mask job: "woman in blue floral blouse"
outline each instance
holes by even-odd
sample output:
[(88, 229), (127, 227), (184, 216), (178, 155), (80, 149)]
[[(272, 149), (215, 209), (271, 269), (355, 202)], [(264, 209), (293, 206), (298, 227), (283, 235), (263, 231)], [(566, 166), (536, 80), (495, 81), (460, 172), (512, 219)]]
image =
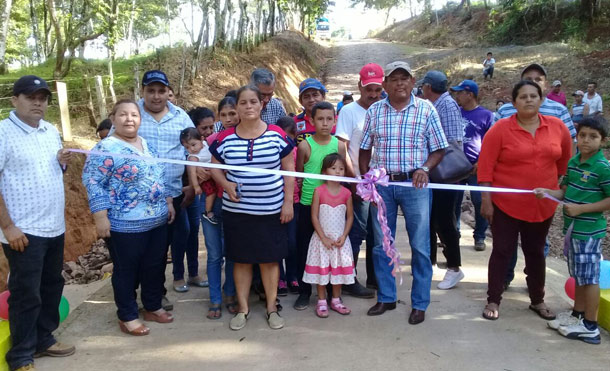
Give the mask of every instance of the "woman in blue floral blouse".
[[(144, 308), (144, 320), (168, 323), (173, 321), (172, 314), (162, 309), (161, 304), (165, 264), (163, 264), (167, 238), (167, 224), (172, 222), (175, 214), (171, 198), (166, 192), (163, 164), (131, 158), (96, 155), (91, 154), (86, 161), (83, 171), (83, 182), (87, 190), (89, 203), (99, 238), (105, 238), (114, 264), (112, 282), (120, 329), (127, 334), (138, 336), (147, 335), (150, 330), (139, 319), (135, 290), (139, 282), (141, 286), (141, 297)], [(110, 116), (115, 129), (114, 133), (98, 143), (92, 150), (140, 157), (157, 157), (156, 152), (145, 140), (137, 135), (140, 124), (140, 112), (135, 100), (120, 100), (115, 106)]]

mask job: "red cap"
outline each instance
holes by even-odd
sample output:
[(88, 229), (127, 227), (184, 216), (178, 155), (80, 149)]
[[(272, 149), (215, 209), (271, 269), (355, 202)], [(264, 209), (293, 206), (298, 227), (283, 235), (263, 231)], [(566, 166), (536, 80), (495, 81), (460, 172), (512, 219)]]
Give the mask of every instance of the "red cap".
[(377, 84), (381, 85), (384, 79), (384, 75), (383, 68), (379, 65), (373, 63), (369, 63), (363, 67), (360, 71), (360, 81), (362, 86), (366, 86), (370, 84)]

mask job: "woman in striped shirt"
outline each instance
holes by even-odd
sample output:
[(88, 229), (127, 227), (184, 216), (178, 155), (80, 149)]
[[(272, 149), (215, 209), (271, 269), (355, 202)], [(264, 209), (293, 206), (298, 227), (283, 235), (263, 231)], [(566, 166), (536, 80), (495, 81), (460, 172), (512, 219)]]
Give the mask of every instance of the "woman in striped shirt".
[[(227, 259), (234, 262), (234, 276), (239, 306), (239, 311), (231, 321), (230, 326), (234, 331), (244, 327), (249, 314), (248, 298), (252, 277), (252, 264), (259, 264), (267, 302), (267, 318), (270, 327), (274, 329), (283, 328), (284, 321), (277, 312), (276, 302), (279, 268), (277, 262), (287, 256), (287, 223), (293, 219), (293, 202), (294, 178), (277, 175), (230, 170), (226, 172), (213, 168), (212, 175), (217, 184), (223, 187), (223, 219), (225, 235), (225, 246)], [(292, 155), (293, 143), (279, 127), (267, 124), (261, 120), (262, 98), (259, 90), (253, 86), (244, 86), (237, 91), (237, 110), (241, 121), (238, 126), (221, 131), (209, 149), (213, 156), (212, 162), (238, 166), (294, 171), (294, 163)]]

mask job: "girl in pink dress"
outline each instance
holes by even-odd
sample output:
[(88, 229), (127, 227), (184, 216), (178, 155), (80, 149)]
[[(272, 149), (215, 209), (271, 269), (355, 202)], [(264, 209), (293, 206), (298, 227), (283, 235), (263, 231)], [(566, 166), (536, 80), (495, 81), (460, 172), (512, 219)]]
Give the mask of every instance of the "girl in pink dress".
[[(348, 235), (353, 223), (353, 208), (351, 196), (351, 192), (336, 181), (325, 181), (325, 183), (315, 189), (311, 207), (312, 223), (315, 231), (312, 236), (310, 241), (303, 281), (312, 284), (317, 284), (318, 300), (316, 311), (317, 316), (323, 318), (328, 317), (329, 311), (326, 295), (326, 286), (329, 282), (332, 286), (332, 299), (330, 305), (330, 309), (347, 316), (351, 311), (341, 302), (341, 285), (354, 283), (354, 276), (353, 255)], [(336, 176), (344, 176), (347, 165), (345, 159), (337, 153), (333, 153), (324, 158), (321, 171), (322, 174)]]

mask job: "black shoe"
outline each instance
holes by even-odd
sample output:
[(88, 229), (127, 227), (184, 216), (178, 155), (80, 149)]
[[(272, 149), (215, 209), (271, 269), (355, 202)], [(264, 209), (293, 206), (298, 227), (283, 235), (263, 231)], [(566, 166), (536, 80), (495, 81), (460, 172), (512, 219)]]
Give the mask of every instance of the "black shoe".
[(277, 292), (277, 296), (283, 297), (288, 295), (288, 289), (286, 281), (281, 281), (280, 279), (278, 286)]
[(409, 324), (414, 325), (421, 323), (425, 320), (425, 311), (414, 309), (413, 308), (409, 317), (408, 322)]
[(299, 292), (299, 285), (297, 281), (292, 281), (288, 283), (288, 289), (291, 295), (292, 294), (298, 294)]
[(368, 310), (367, 315), (372, 316), (376, 316), (384, 314), (386, 310), (394, 310), (396, 307), (396, 302), (390, 303), (382, 303), (378, 302), (372, 307)]
[(378, 287), (376, 282), (374, 283), (367, 282), (366, 285), (367, 288), (373, 290), (378, 290)]
[(293, 306), (295, 310), (305, 310), (309, 307), (310, 296), (305, 294), (300, 294), (295, 302)]
[(166, 311), (172, 311), (174, 307), (172, 303), (168, 300), (166, 296), (164, 296), (166, 295), (162, 296), (162, 308)]
[(375, 297), (375, 291), (370, 289), (363, 286), (357, 281), (353, 284), (347, 285), (343, 285), (342, 291), (352, 296), (360, 298), (365, 298), (367, 299)]

